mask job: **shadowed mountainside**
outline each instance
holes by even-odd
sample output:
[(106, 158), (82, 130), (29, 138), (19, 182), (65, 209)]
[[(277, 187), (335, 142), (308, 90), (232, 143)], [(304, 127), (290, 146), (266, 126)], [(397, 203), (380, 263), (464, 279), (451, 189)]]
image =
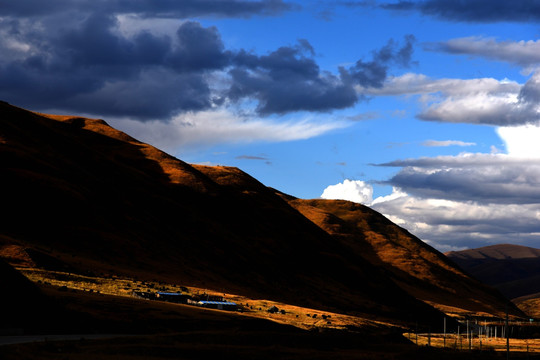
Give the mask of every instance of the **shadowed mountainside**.
[[(4, 261), (0, 258), (0, 288), (9, 290), (3, 291), (0, 300), (0, 317), (2, 320), (0, 324), (0, 333), (8, 331), (18, 331), (24, 327), (38, 315), (42, 309), (37, 310), (34, 303), (43, 305), (46, 301), (45, 297), (34, 284)], [(43, 320), (39, 318), (39, 323)], [(44, 308), (48, 307), (45, 304)]]
[(394, 284), (382, 271), (354, 254), (290, 206), (271, 190), (238, 169), (223, 167), (194, 167), (108, 126), (104, 121), (77, 117), (36, 114), (1, 102), (0, 107), (0, 154), (3, 206), (10, 210), (5, 217), (0, 238), (0, 250), (13, 258), (15, 253), (42, 255), (40, 259), (56, 259), (57, 263), (75, 271), (122, 275), (161, 280), (235, 293), (332, 311), (336, 311), (396, 322), (413, 321), (441, 323), (442, 314), (411, 296)]
[(62, 303), (57, 301), (49, 296), (19, 272), (10, 265), (0, 258), (0, 287), (2, 291), (0, 298), (0, 335), (17, 335), (39, 333), (55, 333), (69, 331), (76, 331), (83, 328), (87, 331), (94, 329), (95, 322), (84, 313), (77, 313), (66, 310)]
[[(355, 256), (364, 258), (374, 265), (385, 269), (389, 277), (410, 294), (418, 298), (446, 311), (469, 312), (493, 314), (504, 316), (508, 301), (497, 291), (470, 277), (445, 256), (402, 228), (396, 225), (379, 213), (363, 205), (341, 200), (303, 200), (284, 195), (291, 205), (349, 249)], [(518, 309), (511, 305), (510, 309), (516, 315), (522, 315)]]
[[(38, 266), (81, 273), (90, 272), (164, 281), (265, 299), (396, 323), (420, 323), (441, 326), (442, 313), (416, 298), (430, 302), (477, 311), (497, 313), (503, 304), (497, 296), (457, 270), (437, 252), (375, 212), (351, 203), (324, 201), (303, 201), (279, 194), (237, 168), (190, 165), (108, 126), (103, 120), (34, 113), (0, 102), (0, 175), (3, 181), (2, 196), (4, 208), (8, 209), (0, 236), (0, 255), (16, 266)], [(357, 218), (360, 213), (371, 215)]]
[(510, 299), (540, 293), (540, 249), (532, 248), (518, 245), (506, 244), (500, 244), (474, 249), (450, 252), (446, 253), (447, 257), (455, 262), (465, 270), (480, 280), (497, 288)]

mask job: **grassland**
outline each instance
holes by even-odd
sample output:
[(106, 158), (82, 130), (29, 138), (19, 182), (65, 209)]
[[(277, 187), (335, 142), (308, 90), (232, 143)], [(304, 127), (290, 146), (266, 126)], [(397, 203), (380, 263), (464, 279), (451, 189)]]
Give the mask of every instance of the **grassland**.
[[(65, 291), (74, 290), (98, 294), (119, 296), (131, 298), (134, 291), (149, 292), (163, 291), (168, 292), (180, 292), (190, 295), (197, 295), (204, 294), (221, 296), (225, 299), (238, 304), (240, 313), (245, 316), (270, 320), (278, 323), (292, 325), (303, 330), (324, 329), (344, 329), (365, 327), (394, 328), (389, 324), (353, 316), (323, 311), (291, 305), (269, 300), (259, 299), (251, 299), (241, 295), (231, 294), (193, 287), (186, 287), (179, 284), (167, 284), (162, 282), (144, 281), (113, 276), (107, 277), (91, 276), (55, 271), (37, 269), (19, 268), (18, 270), (35, 283), (52, 286)], [(275, 305), (281, 312), (275, 313), (270, 313), (266, 310)]]

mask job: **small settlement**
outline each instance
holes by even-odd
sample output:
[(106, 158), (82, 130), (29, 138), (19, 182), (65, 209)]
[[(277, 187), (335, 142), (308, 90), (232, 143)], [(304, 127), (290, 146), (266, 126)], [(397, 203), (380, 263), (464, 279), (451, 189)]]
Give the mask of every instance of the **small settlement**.
[(134, 291), (132, 295), (139, 298), (150, 300), (162, 301), (181, 304), (185, 304), (207, 308), (211, 308), (221, 310), (236, 311), (238, 308), (237, 304), (233, 302), (227, 301), (222, 297), (213, 295), (205, 294), (195, 295), (191, 296), (180, 292), (142, 292)]

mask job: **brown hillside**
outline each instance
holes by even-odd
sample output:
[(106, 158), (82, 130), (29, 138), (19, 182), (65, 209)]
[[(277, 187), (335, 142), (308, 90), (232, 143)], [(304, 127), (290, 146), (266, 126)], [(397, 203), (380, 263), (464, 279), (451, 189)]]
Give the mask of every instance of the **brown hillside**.
[(468, 272), (480, 280), (497, 288), (510, 299), (526, 296), (531, 294), (540, 293), (540, 249), (510, 244), (500, 244), (474, 249), (450, 252), (445, 254), (451, 259)]
[[(509, 302), (495, 290), (482, 284), (465, 273), (443, 255), (404, 229), (396, 225), (377, 212), (363, 205), (341, 200), (304, 200), (288, 197), (289, 203), (348, 248), (355, 256), (364, 258), (374, 265), (386, 269), (394, 281), (402, 288), (415, 297), (446, 310), (461, 313), (484, 313), (503, 316)], [(518, 309), (512, 306), (515, 315), (522, 315)]]
[(524, 246), (511, 244), (498, 244), (480, 248), (457, 251), (453, 251), (446, 253), (446, 256), (455, 260), (458, 259), (465, 259), (469, 260), (476, 259), (488, 259), (492, 260), (515, 259), (536, 258), (540, 258), (540, 249), (532, 248)]
[(109, 127), (104, 121), (66, 116), (45, 116), (0, 103), (0, 156), (3, 206), (10, 210), (5, 217), (0, 246), (33, 251), (46, 259), (55, 258), (58, 264), (82, 272), (126, 275), (141, 278), (161, 280), (244, 295), (396, 322), (415, 321), (440, 325), (442, 314), (403, 291), (379, 269), (333, 238), (299, 213), (271, 190), (241, 171), (233, 168), (192, 166)]

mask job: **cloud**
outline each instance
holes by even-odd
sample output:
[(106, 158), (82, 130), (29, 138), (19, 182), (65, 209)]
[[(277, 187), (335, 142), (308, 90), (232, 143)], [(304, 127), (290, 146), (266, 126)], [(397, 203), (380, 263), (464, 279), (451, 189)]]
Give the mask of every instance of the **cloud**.
[(476, 143), (466, 142), (455, 140), (447, 140), (443, 141), (431, 140), (427, 140), (422, 143), (423, 146), (430, 147), (442, 147), (455, 146), (459, 146), (463, 147), (472, 146), (476, 145)]
[(540, 127), (531, 125), (524, 125), (526, 126), (506, 127), (500, 127), (496, 129), (497, 133), (504, 141), (507, 152), (509, 155), (521, 158), (540, 158), (540, 142), (537, 140), (540, 139)]
[(499, 204), (485, 205), (470, 201), (453, 201), (442, 199), (426, 199), (409, 196), (401, 196), (394, 199), (374, 204), (372, 208), (386, 215), (391, 220), (408, 230), (431, 245), (442, 251), (448, 251), (454, 248), (475, 248), (500, 243), (512, 243), (535, 247), (540, 246), (540, 233), (538, 227), (540, 204)]
[(371, 206), (424, 240), (441, 250), (450, 250), (452, 246), (463, 247), (478, 247), (496, 243), (514, 243), (536, 247), (540, 246), (540, 232), (537, 224), (540, 219), (540, 146), (537, 140), (540, 133), (540, 127), (524, 126), (499, 128), (497, 132), (507, 146), (508, 154), (478, 154), (464, 153), (457, 156), (445, 156), (399, 160), (380, 165), (401, 167), (401, 170), (386, 182), (395, 188), (392, 195), (375, 199)]
[(498, 22), (527, 22), (540, 20), (540, 4), (535, 0), (522, 0), (515, 2), (504, 0), (476, 0), (458, 1), (436, 0), (412, 1), (405, 1), (401, 0), (393, 3), (384, 3), (379, 6), (385, 9), (395, 11), (417, 11), (425, 15), (432, 16), (445, 20), (453, 21), (489, 23)]
[[(263, 55), (252, 51), (227, 49), (217, 28), (186, 19), (187, 16), (204, 15), (243, 16), (249, 14), (272, 14), (292, 8), (280, 0), (254, 1), (189, 1), (179, 2), (117, 1), (91, 3), (83, 0), (75, 7), (68, 2), (59, 0), (51, 2), (49, 11), (28, 1), (6, 6), (4, 15), (0, 20), (0, 51), (3, 55), (0, 61), (0, 97), (13, 104), (41, 111), (52, 109), (91, 114), (101, 117), (130, 116), (138, 120), (169, 120), (175, 115), (191, 111), (205, 111), (223, 107), (249, 104), (262, 116), (302, 111), (325, 112), (351, 107), (363, 97), (353, 86), (381, 87), (392, 66), (403, 67), (411, 63), (414, 38), (407, 35), (402, 43), (392, 40), (379, 49), (372, 52), (370, 60), (361, 59), (349, 68), (340, 68), (334, 73), (320, 69), (315, 59), (315, 50), (307, 40), (301, 39), (294, 45), (280, 47)], [(163, 22), (158, 17), (180, 17), (175, 31), (171, 31), (171, 21), (166, 21), (168, 32), (156, 25)]]
[(239, 116), (225, 109), (221, 109), (185, 113), (177, 115), (169, 122), (165, 122), (156, 120), (143, 122), (125, 118), (113, 118), (108, 120), (113, 125), (140, 140), (155, 146), (170, 153), (182, 153), (183, 151), (212, 146), (217, 144), (234, 143), (269, 142), (277, 142), (301, 140), (312, 138), (335, 130), (347, 127), (351, 123), (340, 121), (320, 121), (311, 117), (306, 117), (300, 120), (288, 121), (277, 121), (253, 117)]
[(244, 155), (243, 155), (238, 155), (240, 156), (236, 156), (235, 159), (242, 160), (246, 160), (265, 161), (263, 162), (267, 165), (272, 165), (272, 162), (265, 156)]
[(537, 140), (540, 133), (540, 127), (530, 125), (518, 127), (503, 127), (496, 129), (499, 135), (505, 143), (507, 154), (500, 154), (464, 153), (457, 156), (444, 156), (399, 160), (377, 165), (381, 166), (400, 167), (403, 168), (387, 182), (393, 186), (401, 189), (407, 193), (422, 198), (437, 198), (455, 201), (473, 201), (480, 204), (527, 204), (540, 203), (540, 145)]
[(257, 111), (263, 115), (284, 113), (298, 111), (310, 111), (321, 112), (352, 107), (362, 96), (355, 90), (355, 86), (380, 88), (387, 77), (390, 66), (395, 65), (405, 67), (410, 65), (413, 50), (414, 36), (407, 35), (402, 46), (392, 39), (380, 49), (372, 52), (372, 60), (359, 60), (347, 69), (343, 67), (339, 67), (339, 75), (321, 71), (313, 58), (314, 50), (307, 40), (301, 40), (296, 46), (284, 46), (266, 55), (259, 56), (245, 51), (239, 52), (234, 59), (235, 67), (229, 71), (232, 82), (226, 96), (234, 102), (247, 98), (258, 101)]
[(352, 201), (358, 203), (365, 204), (369, 204), (372, 202), (373, 190), (372, 186), (362, 181), (356, 180), (349, 180), (347, 179), (343, 182), (335, 185), (331, 185), (326, 188), (322, 193), (321, 198), (326, 199), (335, 199)]
[(258, 156), (248, 155), (239, 155), (241, 156), (236, 156), (235, 159), (255, 160), (263, 160), (265, 161), (270, 160), (266, 157)]
[(406, 167), (401, 170), (387, 182), (391, 185), (402, 189), (409, 194), (422, 198), (440, 198), (458, 201), (473, 201), (484, 204), (496, 203), (501, 204), (521, 204), (540, 203), (540, 165), (537, 161), (512, 161), (508, 159), (498, 160), (502, 155), (496, 155), (486, 154), (481, 161), (460, 163), (459, 157), (453, 159), (454, 167), (449, 167), (444, 159), (440, 159), (436, 166), (422, 167), (414, 160), (411, 164), (405, 161)]
[(91, 12), (95, 9), (100, 9), (104, 12), (111, 14), (128, 13), (143, 17), (187, 18), (192, 17), (250, 17), (256, 15), (272, 16), (298, 8), (298, 5), (294, 5), (278, 0), (245, 1), (241, 0), (184, 0), (180, 1), (168, 0), (157, 1), (145, 0), (80, 0), (76, 1), (68, 0), (49, 0), (45, 7), (40, 0), (21, 0), (8, 2), (2, 5), (2, 12), (4, 16), (28, 17), (54, 15), (60, 12)]
[(381, 115), (377, 112), (367, 112), (365, 113), (361, 113), (356, 115), (350, 116), (347, 117), (348, 120), (354, 121), (358, 121), (371, 120), (376, 119), (381, 117)]
[(167, 36), (157, 36), (143, 30), (129, 39), (117, 32), (118, 20), (110, 15), (93, 14), (67, 32), (59, 28), (49, 34), (39, 30), (43, 24), (36, 23), (16, 22), (9, 31), (4, 23), (0, 23), (3, 32), (15, 31), (17, 41), (27, 44), (28, 50), (19, 53), (15, 58), (0, 60), (0, 97), (15, 104), (35, 109), (46, 110), (51, 108), (107, 116), (129, 116), (139, 119), (168, 119), (177, 112), (204, 110), (220, 104), (221, 100), (212, 91), (209, 74), (228, 63), (229, 55), (225, 50), (217, 31), (214, 27), (204, 28), (197, 22), (186, 21), (179, 26), (174, 39)]
[(534, 72), (524, 85), (511, 81), (486, 78), (464, 80), (460, 79), (433, 79), (424, 75), (408, 73), (398, 77), (389, 78), (381, 88), (360, 88), (357, 90), (369, 95), (419, 95), (419, 100), (423, 108), (416, 116), (420, 119), (430, 121), (482, 124), (502, 126), (513, 126), (537, 123), (540, 119), (540, 72)]
[(504, 96), (508, 94), (516, 95), (522, 86), (518, 83), (506, 80), (502, 81), (491, 78), (467, 79), (453, 79), (449, 78), (435, 79), (422, 74), (407, 73), (400, 76), (388, 78), (382, 87), (378, 88), (359, 88), (358, 91), (367, 93), (369, 95), (420, 95), (442, 93), (449, 96), (460, 96), (468, 94), (481, 93)]
[(426, 44), (424, 48), (428, 50), (446, 52), (452, 54), (459, 54), (482, 57), (493, 60), (501, 61), (525, 67), (538, 66), (540, 63), (540, 41), (499, 41), (495, 38), (475, 37), (466, 37), (462, 38), (453, 39), (443, 42)]

